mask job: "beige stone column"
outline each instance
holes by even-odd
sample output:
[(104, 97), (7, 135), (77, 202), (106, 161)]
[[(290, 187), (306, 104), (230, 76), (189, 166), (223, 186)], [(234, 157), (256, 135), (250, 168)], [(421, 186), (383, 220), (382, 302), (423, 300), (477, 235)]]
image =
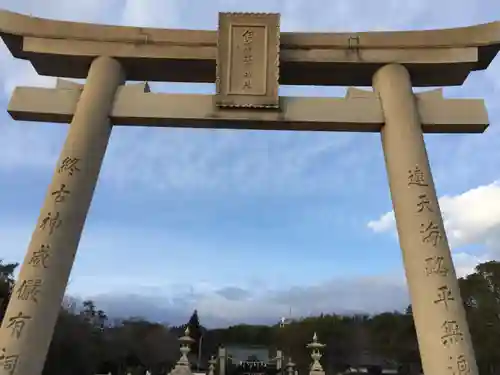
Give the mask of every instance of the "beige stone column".
[(410, 76), (406, 68), (400, 65), (393, 64), (382, 67), (374, 76), (373, 85), (380, 98), (385, 118), (385, 125), (381, 132), (382, 142), (398, 232), (411, 299), (423, 368), (425, 375), (451, 375), (478, 374), (476, 362), (454, 267), (452, 260), (429, 164), (415, 98), (412, 91)]
[(99, 57), (92, 63), (64, 145), (34, 231), (0, 330), (0, 375), (37, 375), (41, 374), (79, 242), (109, 139), (112, 127), (108, 118), (117, 88), (125, 81), (124, 72), (117, 61), (107, 57)]

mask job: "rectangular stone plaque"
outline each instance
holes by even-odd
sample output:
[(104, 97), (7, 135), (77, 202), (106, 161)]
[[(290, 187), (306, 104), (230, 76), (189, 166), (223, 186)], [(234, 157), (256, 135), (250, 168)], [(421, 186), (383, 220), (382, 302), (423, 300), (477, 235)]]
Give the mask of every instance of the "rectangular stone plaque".
[(218, 48), (217, 59), (216, 95), (215, 100), (217, 107), (272, 108), (278, 108), (279, 104), (278, 90), (279, 86), (279, 14), (269, 13), (219, 13)]

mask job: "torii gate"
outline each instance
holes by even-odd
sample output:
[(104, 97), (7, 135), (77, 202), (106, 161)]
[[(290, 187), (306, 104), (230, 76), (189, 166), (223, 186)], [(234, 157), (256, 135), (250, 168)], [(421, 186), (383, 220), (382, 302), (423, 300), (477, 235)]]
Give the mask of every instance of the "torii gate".
[[(447, 372), (457, 375), (478, 375), (473, 348), (425, 148), (423, 133), (482, 133), (489, 124), (483, 100), (445, 100), (440, 90), (414, 95), (411, 87), (460, 86), (471, 71), (486, 69), (500, 48), (500, 22), (456, 29), (402, 32), (329, 33), (279, 33), (279, 14), (220, 13), (218, 31), (174, 30), (109, 26), (47, 20), (0, 10), (0, 35), (14, 57), (29, 60), (39, 74), (59, 77), (86, 78), (84, 86), (59, 79), (54, 89), (20, 87), (14, 91), (8, 110), (15, 120), (71, 123), (70, 128), (1, 328), (0, 375), (40, 375), (42, 370), (85, 220), (113, 125), (374, 132), (380, 132), (397, 226), (411, 298), (423, 368), (426, 375), (441, 375)], [(374, 92), (349, 89), (345, 98), (295, 98), (278, 96), (279, 83), (297, 85), (373, 86)], [(147, 84), (125, 85), (128, 81), (216, 82), (217, 95), (175, 95), (151, 93)]]

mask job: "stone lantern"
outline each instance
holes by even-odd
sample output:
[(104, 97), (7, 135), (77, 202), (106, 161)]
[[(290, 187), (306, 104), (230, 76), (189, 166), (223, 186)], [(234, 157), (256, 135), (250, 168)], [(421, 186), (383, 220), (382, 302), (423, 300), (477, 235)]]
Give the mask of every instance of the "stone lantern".
[(313, 336), (313, 341), (306, 346), (307, 348), (312, 350), (311, 357), (313, 361), (310, 370), (309, 375), (326, 375), (321, 365), (320, 360), (322, 356), (320, 349), (324, 348), (326, 345), (318, 342), (318, 338), (316, 332), (315, 332)]
[(195, 340), (189, 336), (190, 332), (189, 333), (189, 328), (186, 328), (184, 336), (183, 336), (178, 339), (180, 343), (180, 347), (181, 357), (177, 362), (173, 370), (168, 375), (192, 375), (189, 362), (188, 355), (191, 350), (190, 346)]

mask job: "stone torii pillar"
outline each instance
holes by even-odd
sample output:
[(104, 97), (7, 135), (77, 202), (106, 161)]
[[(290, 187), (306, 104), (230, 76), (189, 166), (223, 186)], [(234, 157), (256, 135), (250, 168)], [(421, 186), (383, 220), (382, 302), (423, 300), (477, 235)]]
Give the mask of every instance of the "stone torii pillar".
[(108, 118), (113, 104), (116, 90), (125, 80), (125, 75), (120, 63), (110, 57), (98, 57), (92, 63), (71, 123), (70, 128), (42, 209), (2, 323), (0, 334), (0, 375), (39, 375), (42, 371), (73, 263), (111, 132), (112, 126)]
[(403, 65), (391, 64), (383, 67), (377, 71), (373, 79), (373, 85), (380, 98), (385, 120), (385, 124), (381, 131), (382, 142), (400, 245), (402, 251), (423, 368), (424, 375), (477, 375), (478, 371), (457, 279), (445, 231), (424, 141), (421, 123), (418, 113), (409, 73)]

